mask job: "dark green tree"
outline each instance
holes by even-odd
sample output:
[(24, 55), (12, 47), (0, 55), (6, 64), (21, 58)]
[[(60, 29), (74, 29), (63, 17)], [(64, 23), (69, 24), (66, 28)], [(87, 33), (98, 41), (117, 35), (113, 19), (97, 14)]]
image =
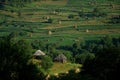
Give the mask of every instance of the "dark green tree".
[(120, 15), (116, 15), (118, 16), (112, 16), (114, 17), (110, 18), (110, 22), (108, 23), (112, 23), (115, 24), (120, 23)]
[(93, 10), (93, 16), (98, 17), (103, 17), (107, 15), (104, 11), (100, 10), (102, 9), (98, 7), (95, 7)]
[(49, 18), (47, 22), (49, 23), (53, 23), (53, 19), (50, 18), (50, 20)]
[(31, 42), (32, 47), (34, 48), (32, 49), (36, 49), (45, 50), (46, 48), (46, 46), (44, 42), (40, 40), (35, 40)]
[(118, 73), (120, 72), (120, 67), (119, 69), (120, 65), (120, 48), (118, 47), (114, 48), (104, 49), (103, 50), (97, 53), (95, 59), (86, 61), (83, 65), (84, 74), (88, 74), (92, 76), (92, 78), (93, 76), (95, 80), (111, 80), (118, 79), (119, 77)]
[(52, 67), (53, 63), (52, 59), (50, 58), (52, 57), (47, 56), (43, 56), (41, 60), (42, 61), (41, 64), (42, 68), (46, 71), (50, 68)]
[(69, 20), (70, 19), (73, 19), (75, 17), (73, 16), (75, 15), (72, 14), (68, 15)]
[(90, 60), (95, 58), (95, 55), (93, 53), (85, 52), (86, 53), (77, 54), (75, 57), (76, 62), (75, 60), (76, 63), (84, 64), (86, 60)]
[(78, 14), (80, 17), (84, 17), (85, 15), (86, 14), (82, 11), (78, 12)]
[(32, 48), (30, 44), (24, 40), (15, 41), (13, 38), (5, 37), (1, 38), (0, 39), (0, 79), (3, 80), (35, 80), (40, 78), (41, 80), (43, 76), (41, 72), (36, 65), (31, 62), (32, 56), (32, 51), (31, 53)]

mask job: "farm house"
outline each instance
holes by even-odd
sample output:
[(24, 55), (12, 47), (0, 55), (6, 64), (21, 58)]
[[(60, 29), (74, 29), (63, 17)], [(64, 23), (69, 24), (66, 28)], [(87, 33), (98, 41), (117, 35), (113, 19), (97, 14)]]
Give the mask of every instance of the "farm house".
[(35, 59), (42, 57), (40, 56), (45, 56), (45, 53), (40, 50), (38, 50), (33, 54), (34, 58), (37, 58)]
[(63, 54), (60, 54), (53, 60), (57, 62), (62, 62), (63, 63), (67, 61), (67, 57)]

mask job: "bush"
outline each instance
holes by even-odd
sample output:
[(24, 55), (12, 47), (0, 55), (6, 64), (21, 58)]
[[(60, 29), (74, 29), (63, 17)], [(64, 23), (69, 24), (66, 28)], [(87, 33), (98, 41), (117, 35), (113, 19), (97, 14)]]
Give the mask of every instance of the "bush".
[(48, 23), (52, 23), (53, 21), (54, 20), (50, 18), (49, 20), (48, 18)]
[(47, 56), (43, 56), (41, 60), (42, 60), (41, 65), (43, 69), (47, 71), (48, 69), (52, 67), (53, 63), (52, 59), (50, 58), (52, 57)]
[(110, 18), (110, 23), (117, 24), (115, 23), (120, 23), (120, 15), (116, 16), (112, 16), (114, 17)]
[(69, 15), (68, 16), (69, 19), (73, 19), (74, 17), (75, 16), (71, 14)]

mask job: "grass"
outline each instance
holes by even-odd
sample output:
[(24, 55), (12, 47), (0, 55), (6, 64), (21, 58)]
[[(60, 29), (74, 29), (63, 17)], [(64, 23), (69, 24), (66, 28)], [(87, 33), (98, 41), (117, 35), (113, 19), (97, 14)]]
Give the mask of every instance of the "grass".
[(65, 73), (72, 69), (76, 69), (80, 67), (81, 67), (83, 66), (79, 64), (65, 63), (61, 63), (55, 62), (53, 66), (50, 70), (49, 74), (54, 75), (61, 73)]
[[(45, 74), (56, 75), (56, 74), (65, 73), (72, 69), (76, 70), (76, 69), (80, 68), (79, 69), (83, 66), (80, 64), (79, 64), (67, 62), (64, 63), (54, 62), (53, 66), (48, 70), (50, 71), (45, 72)], [(40, 65), (41, 61), (42, 60), (38, 60), (34, 59), (31, 61), (35, 64)]]

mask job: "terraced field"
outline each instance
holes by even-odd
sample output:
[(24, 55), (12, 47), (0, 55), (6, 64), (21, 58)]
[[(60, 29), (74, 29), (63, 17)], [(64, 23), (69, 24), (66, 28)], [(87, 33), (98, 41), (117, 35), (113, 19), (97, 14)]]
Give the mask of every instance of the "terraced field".
[[(119, 0), (110, 1), (106, 0), (63, 0), (53, 1), (49, 0), (47, 1), (43, 1), (35, 2), (30, 4), (26, 4), (26, 6), (22, 8), (12, 8), (8, 6), (3, 10), (0, 10), (0, 19), (6, 21), (0, 25), (0, 36), (7, 35), (13, 32), (17, 38), (18, 39), (27, 39), (28, 41), (32, 41), (38, 39), (43, 41), (47, 43), (58, 43), (62, 45), (69, 45), (77, 41), (79, 41), (81, 42), (85, 40), (98, 40), (103, 37), (107, 35), (113, 36), (116, 37), (120, 36), (120, 24), (114, 24), (108, 23), (110, 20), (111, 16), (115, 15), (119, 15), (120, 10), (119, 1)], [(94, 17), (90, 15), (97, 6), (101, 11), (107, 13), (107, 16), (101, 17)], [(81, 11), (88, 16), (81, 17), (79, 16), (79, 12), (81, 12)], [(72, 15), (71, 19), (69, 16), (71, 16)]]

